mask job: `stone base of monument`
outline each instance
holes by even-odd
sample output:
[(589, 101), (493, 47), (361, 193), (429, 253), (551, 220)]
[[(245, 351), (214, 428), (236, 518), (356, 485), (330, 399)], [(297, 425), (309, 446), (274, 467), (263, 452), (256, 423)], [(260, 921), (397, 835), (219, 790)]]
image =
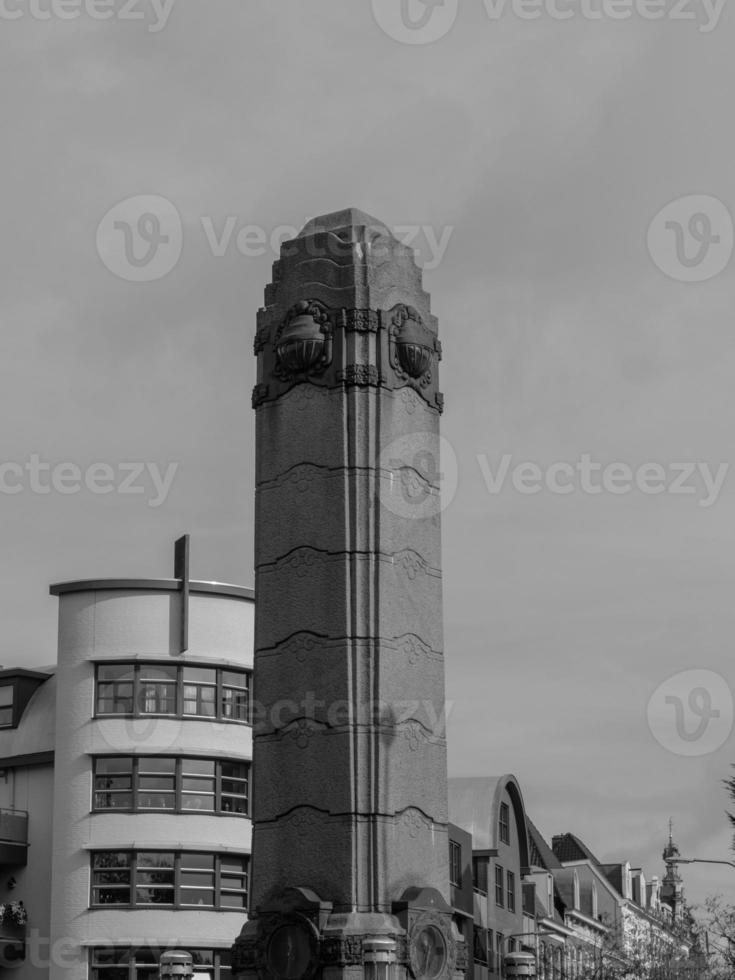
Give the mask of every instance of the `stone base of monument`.
[(313, 891), (305, 888), (287, 888), (272, 896), (258, 908), (256, 915), (246, 923), (233, 948), (233, 977), (237, 980), (309, 980), (318, 974), (324, 980), (409, 980), (460, 980), (464, 975), (467, 962), (466, 946), (453, 921), (452, 911), (438, 891), (431, 888), (409, 888), (389, 912), (333, 912), (331, 903), (322, 901)]

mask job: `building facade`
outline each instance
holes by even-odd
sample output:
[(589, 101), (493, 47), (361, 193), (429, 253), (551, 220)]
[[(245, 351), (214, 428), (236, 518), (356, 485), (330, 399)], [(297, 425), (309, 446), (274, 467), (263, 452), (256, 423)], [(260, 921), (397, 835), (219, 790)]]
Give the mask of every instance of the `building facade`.
[[(27, 821), (27, 835), (7, 869), (5, 902), (21, 899), (26, 913), (23, 958), (12, 964), (17, 980), (153, 980), (163, 950), (181, 945), (192, 953), (198, 974), (219, 980), (230, 977), (230, 947), (247, 911), (250, 862), (250, 766), (251, 760), (253, 592), (236, 586), (174, 580), (108, 580), (66, 583), (50, 589), (59, 599), (59, 643), (57, 668), (18, 679), (19, 672), (0, 672), (0, 686), (30, 684), (36, 687), (0, 731), (0, 755), (6, 778), (0, 784), (0, 806)], [(6, 939), (15, 924), (7, 912)]]
[(529, 855), (525, 808), (520, 787), (513, 775), (489, 778), (453, 778), (449, 781), (450, 819), (472, 837), (473, 916), (473, 938), (469, 969), (475, 980), (495, 980), (502, 975), (502, 964), (505, 954), (521, 950), (530, 942), (535, 931), (533, 910), (529, 909), (527, 895), (521, 885), (529, 867)]

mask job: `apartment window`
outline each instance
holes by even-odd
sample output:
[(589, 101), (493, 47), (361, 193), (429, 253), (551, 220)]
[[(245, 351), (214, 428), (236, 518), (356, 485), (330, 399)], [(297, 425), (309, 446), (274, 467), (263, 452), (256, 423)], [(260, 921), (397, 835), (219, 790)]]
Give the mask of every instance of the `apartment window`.
[(247, 905), (248, 856), (193, 852), (125, 851), (105, 851), (92, 854), (92, 886), (91, 903), (93, 907), (116, 905), (120, 906), (197, 907), (245, 910)]
[(488, 969), (492, 974), (494, 967), (494, 934), (492, 929), (487, 929), (487, 942), (488, 964)]
[(14, 692), (16, 687), (12, 684), (6, 684), (0, 687), (0, 728), (5, 727), (13, 727)]
[(225, 669), (199, 666), (146, 663), (130, 664), (99, 664), (96, 671), (96, 715), (120, 714), (142, 716), (151, 714), (164, 716), (209, 718), (227, 721), (246, 722), (250, 721), (250, 671)]
[(515, 912), (516, 907), (515, 886), (515, 872), (507, 871), (506, 881), (507, 885), (507, 907), (510, 912)]
[(449, 870), (450, 884), (460, 888), (462, 884), (462, 874), (461, 847), (456, 841), (449, 840)]
[(509, 805), (505, 803), (501, 803), (500, 807), (499, 826), (499, 835), (501, 843), (509, 844), (510, 842)]
[(153, 757), (155, 756), (132, 756), (99, 757), (95, 759), (93, 773), (93, 810), (124, 809), (132, 811), (169, 810), (180, 813), (208, 812), (248, 815), (249, 763), (235, 760), (220, 760), (201, 758)]
[(485, 965), (489, 964), (488, 963), (487, 931), (474, 925), (473, 932), (473, 958), (475, 962)]
[(495, 870), (495, 899), (497, 907), (504, 908), (504, 873), (503, 869), (500, 865), (496, 865)]
[(501, 972), (503, 968), (504, 944), (504, 934), (498, 931), (496, 934), (496, 959), (498, 972)]
[(483, 895), (487, 895), (488, 885), (488, 877), (489, 859), (486, 857), (474, 857), (472, 862), (473, 872), (473, 889)]
[[(90, 980), (158, 980), (158, 966), (160, 958), (167, 948), (141, 947), (137, 948), (97, 947), (90, 950)], [(229, 950), (196, 949), (186, 946), (187, 951), (192, 954), (195, 974), (202, 972), (213, 980), (231, 980), (231, 955)]]

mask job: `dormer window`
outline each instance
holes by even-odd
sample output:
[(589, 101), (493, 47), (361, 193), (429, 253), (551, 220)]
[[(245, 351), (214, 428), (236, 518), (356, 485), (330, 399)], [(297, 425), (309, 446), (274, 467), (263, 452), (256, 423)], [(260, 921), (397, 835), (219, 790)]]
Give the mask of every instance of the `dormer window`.
[(51, 673), (20, 668), (11, 668), (0, 671), (0, 729), (17, 728), (27, 704), (38, 687), (49, 679)]
[(580, 888), (578, 875), (576, 871), (574, 871), (573, 880), (573, 905), (574, 909), (580, 909)]
[(592, 916), (594, 919), (598, 919), (598, 900), (596, 884), (593, 880), (592, 885), (591, 895), (592, 903)]
[(0, 686), (0, 728), (6, 728), (13, 727), (14, 723), (15, 684), (11, 683), (7, 683)]

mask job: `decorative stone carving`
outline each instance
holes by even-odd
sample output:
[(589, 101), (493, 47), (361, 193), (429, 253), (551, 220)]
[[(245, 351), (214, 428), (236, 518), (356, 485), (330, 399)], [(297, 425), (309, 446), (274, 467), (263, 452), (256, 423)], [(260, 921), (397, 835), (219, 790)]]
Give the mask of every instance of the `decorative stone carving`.
[(350, 364), (338, 372), (337, 379), (347, 385), (364, 385), (376, 387), (385, 382), (385, 378), (379, 372), (375, 365), (355, 364)]
[(406, 810), (403, 814), (401, 819), (401, 823), (407, 830), (410, 837), (414, 840), (419, 834), (423, 830), (431, 827), (431, 823), (420, 810), (412, 807)]
[(343, 326), (347, 331), (351, 331), (365, 333), (369, 332), (376, 333), (379, 327), (379, 317), (376, 311), (368, 309), (350, 309), (342, 311), (342, 318), (341, 322)]
[(318, 650), (323, 642), (323, 639), (313, 634), (306, 632), (301, 632), (291, 637), (281, 646), (280, 652), (288, 656), (295, 656), (300, 663), (304, 663), (310, 654)]
[(424, 911), (415, 917), (408, 939), (408, 954), (410, 970), (416, 980), (442, 980), (452, 976), (456, 968), (457, 951), (455, 942), (451, 934), (450, 923), (447, 917), (432, 911)]
[(426, 327), (417, 311), (413, 307), (399, 304), (394, 311), (390, 328), (391, 340), (390, 352), (391, 364), (399, 377), (423, 388), (432, 382), (432, 367), (435, 359), (440, 359), (441, 354), (438, 342), (431, 331)]
[(252, 407), (257, 408), (268, 396), (268, 385), (263, 383), (254, 385), (252, 396)]
[(301, 376), (305, 377), (312, 373), (320, 373), (332, 360), (332, 329), (326, 308), (318, 301), (300, 301), (291, 308), (276, 333), (274, 342), (276, 357), (275, 375), (285, 381)]
[(352, 966), (361, 965), (363, 961), (363, 937), (351, 935), (350, 936), (328, 937), (323, 940), (321, 958), (324, 965)]

